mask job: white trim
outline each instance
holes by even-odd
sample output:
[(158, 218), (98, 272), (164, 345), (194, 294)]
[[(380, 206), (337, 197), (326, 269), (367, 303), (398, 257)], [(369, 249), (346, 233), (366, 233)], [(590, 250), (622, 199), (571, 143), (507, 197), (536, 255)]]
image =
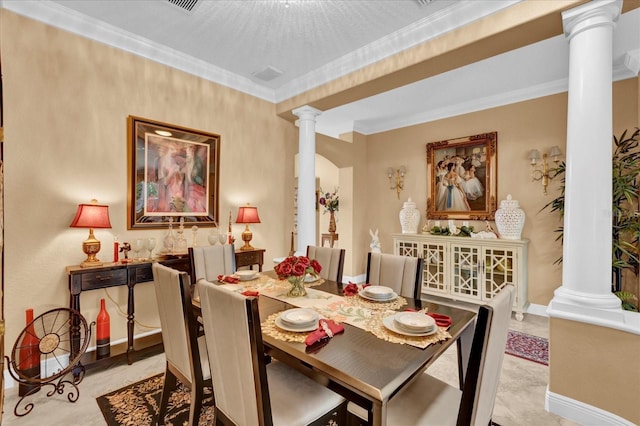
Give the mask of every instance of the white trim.
[(547, 313), (549, 317), (574, 321), (604, 327), (615, 329), (633, 334), (640, 335), (640, 313), (625, 311), (621, 309), (603, 309), (596, 306), (586, 306), (573, 303), (567, 299), (561, 300), (554, 297), (547, 309)]
[(531, 304), (530, 303), (526, 310), (527, 315), (528, 314), (545, 317), (548, 317), (547, 310), (547, 306), (545, 305)]
[(343, 275), (343, 283), (347, 283), (352, 282), (357, 284), (361, 284), (365, 283), (366, 278), (366, 274), (362, 274), (354, 276), (349, 276)]
[(634, 423), (614, 414), (582, 402), (549, 391), (547, 386), (545, 397), (545, 409), (549, 412), (578, 423), (582, 425), (594, 425), (603, 426), (614, 425), (619, 426), (633, 426)]

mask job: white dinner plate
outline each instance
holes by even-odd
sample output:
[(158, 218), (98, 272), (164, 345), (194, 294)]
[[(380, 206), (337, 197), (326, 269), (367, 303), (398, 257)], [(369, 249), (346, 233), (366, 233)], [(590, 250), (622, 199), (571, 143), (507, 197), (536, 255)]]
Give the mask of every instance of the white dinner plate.
[(379, 302), (385, 302), (394, 300), (399, 296), (394, 292), (392, 292), (389, 298), (385, 299), (377, 298), (369, 296), (363, 289), (358, 292), (359, 295), (364, 298), (368, 300)]
[(413, 332), (403, 329), (398, 328), (395, 323), (395, 319), (394, 316), (391, 316), (383, 318), (383, 325), (388, 329), (398, 334), (409, 336), (421, 337), (431, 335), (437, 332), (438, 327), (434, 325), (432, 329), (422, 332)]
[(283, 322), (281, 317), (278, 316), (275, 321), (276, 326), (286, 331), (297, 332), (307, 332), (316, 330), (318, 327), (318, 321), (316, 321), (310, 325), (303, 327), (298, 327), (289, 325)]
[(373, 285), (362, 288), (366, 295), (370, 297), (370, 298), (381, 299), (385, 300), (391, 297), (394, 293), (393, 289), (385, 286), (376, 285)]
[(241, 271), (236, 271), (234, 275), (235, 275), (242, 281), (248, 281), (257, 278), (258, 274), (258, 272), (257, 271), (247, 270), (239, 270)]
[(284, 312), (279, 316), (284, 324), (293, 327), (302, 327), (310, 325), (315, 323), (317, 325), (319, 318), (318, 313), (310, 309), (300, 308), (294, 308), (288, 310)]
[(396, 327), (410, 332), (425, 332), (433, 329), (435, 323), (434, 319), (423, 312), (400, 312), (394, 315), (394, 319)]
[(304, 281), (305, 283), (309, 283), (314, 282), (320, 279), (320, 277), (319, 276), (307, 275), (306, 274)]

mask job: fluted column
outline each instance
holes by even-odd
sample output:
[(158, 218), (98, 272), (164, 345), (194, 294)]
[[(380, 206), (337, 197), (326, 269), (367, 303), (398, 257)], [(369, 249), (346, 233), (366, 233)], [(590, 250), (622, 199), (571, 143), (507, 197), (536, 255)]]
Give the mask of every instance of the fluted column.
[(307, 245), (316, 245), (315, 180), (315, 131), (316, 117), (323, 112), (310, 106), (303, 106), (292, 111), (292, 113), (298, 117), (299, 137), (298, 170), (297, 215), (297, 238), (296, 245), (298, 253), (305, 253)]
[(556, 290), (548, 311), (551, 316), (568, 317), (586, 322), (597, 322), (616, 317), (616, 311), (620, 311), (620, 300), (611, 293), (612, 271), (612, 106), (612, 33), (621, 10), (622, 0), (608, 0), (588, 3), (562, 13), (564, 30), (570, 46), (569, 71), (566, 178), (565, 195), (562, 286)]

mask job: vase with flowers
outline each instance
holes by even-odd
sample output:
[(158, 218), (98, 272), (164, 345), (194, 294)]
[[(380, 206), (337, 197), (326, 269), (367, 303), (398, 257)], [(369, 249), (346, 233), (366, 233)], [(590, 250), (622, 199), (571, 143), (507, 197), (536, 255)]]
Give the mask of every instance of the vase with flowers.
[(274, 269), (280, 279), (287, 279), (292, 286), (286, 296), (293, 297), (298, 297), (306, 295), (306, 289), (304, 283), (306, 274), (309, 274), (315, 277), (321, 272), (322, 268), (320, 264), (315, 259), (311, 260), (306, 256), (289, 256), (277, 265), (276, 265)]
[(325, 192), (320, 187), (320, 193), (319, 204), (323, 206), (324, 210), (323, 214), (329, 212), (330, 214), (329, 229), (329, 233), (335, 233), (337, 229), (335, 219), (335, 214), (339, 209), (339, 197), (337, 193), (338, 189), (339, 188), (335, 188), (333, 193)]

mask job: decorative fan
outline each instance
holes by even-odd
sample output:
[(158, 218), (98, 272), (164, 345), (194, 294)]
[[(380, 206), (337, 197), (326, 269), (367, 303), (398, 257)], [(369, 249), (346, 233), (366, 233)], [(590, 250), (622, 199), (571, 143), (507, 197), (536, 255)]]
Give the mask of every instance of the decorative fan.
[[(44, 386), (50, 386), (54, 388), (46, 395), (63, 394), (66, 383), (73, 388), (68, 391), (67, 397), (70, 402), (75, 402), (79, 396), (79, 390), (77, 386), (83, 379), (85, 371), (79, 360), (86, 350), (91, 336), (91, 331), (84, 317), (77, 311), (65, 308), (59, 308), (45, 312), (26, 325), (17, 338), (11, 353), (11, 360), (6, 356), (9, 373), (19, 384), (19, 393), (21, 397), (14, 408), (14, 415), (23, 416), (29, 413), (33, 408), (33, 403), (27, 403), (20, 413), (19, 406), (25, 398), (37, 392)], [(73, 371), (73, 379), (69, 380), (64, 377)]]

